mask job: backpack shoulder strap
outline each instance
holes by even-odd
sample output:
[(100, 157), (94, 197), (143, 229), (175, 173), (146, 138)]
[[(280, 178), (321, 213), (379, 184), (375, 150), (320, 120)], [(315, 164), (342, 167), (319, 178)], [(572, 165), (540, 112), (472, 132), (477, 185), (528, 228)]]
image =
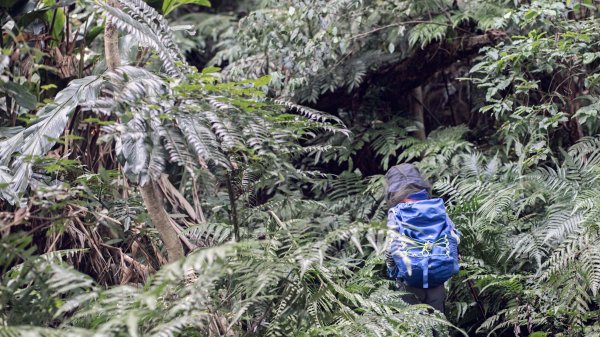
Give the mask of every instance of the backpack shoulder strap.
[(408, 225), (409, 226), (410, 225), (402, 220), (402, 216), (400, 208), (397, 205), (393, 207), (388, 211), (388, 229), (390, 229), (394, 230), (400, 233), (402, 229)]

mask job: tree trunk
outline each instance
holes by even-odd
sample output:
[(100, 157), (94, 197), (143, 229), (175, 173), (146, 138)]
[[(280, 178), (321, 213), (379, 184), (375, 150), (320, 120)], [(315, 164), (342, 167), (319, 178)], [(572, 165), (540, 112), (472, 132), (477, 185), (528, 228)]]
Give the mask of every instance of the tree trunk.
[[(184, 256), (183, 247), (178, 235), (174, 228), (171, 224), (170, 219), (164, 207), (162, 200), (158, 195), (155, 184), (152, 180), (139, 188), (141, 192), (145, 207), (166, 248), (169, 263), (173, 262)], [(104, 38), (105, 55), (107, 67), (109, 71), (113, 70), (120, 65), (119, 46), (118, 33), (116, 25), (109, 19), (105, 27)], [(110, 6), (116, 6), (116, 1), (109, 1)]]
[(424, 118), (423, 95), (422, 88), (423, 87), (419, 86), (412, 90), (411, 108), (413, 115), (413, 117), (417, 124), (417, 129), (415, 132), (415, 137), (421, 140), (426, 140), (426, 134), (424, 122)]
[(158, 196), (157, 189), (154, 182), (147, 182), (144, 186), (140, 186), (140, 189), (144, 203), (149, 215), (165, 246), (167, 253), (169, 263), (176, 261), (184, 256), (183, 246), (176, 231), (169, 221), (171, 221), (165, 209), (161, 198)]
[[(113, 70), (119, 66), (120, 64), (119, 46), (118, 31), (116, 25), (109, 19), (106, 23), (104, 34), (104, 44), (106, 65), (108, 70)], [(116, 2), (114, 0), (109, 2), (109, 6), (116, 6)]]

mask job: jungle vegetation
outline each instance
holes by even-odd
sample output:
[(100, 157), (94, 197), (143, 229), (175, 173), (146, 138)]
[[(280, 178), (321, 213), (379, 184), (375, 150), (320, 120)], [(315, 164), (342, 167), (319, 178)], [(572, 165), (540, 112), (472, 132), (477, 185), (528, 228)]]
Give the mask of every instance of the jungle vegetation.
[[(600, 72), (599, 0), (241, 0), (1, 0), (0, 69), (0, 337), (53, 336), (431, 336), (434, 330), (454, 336), (600, 336)], [(451, 216), (462, 234), (460, 273), (448, 282), (447, 314), (430, 313), (425, 305), (407, 305), (385, 276), (383, 259), (386, 231), (382, 176), (393, 164), (415, 162), (433, 183), (435, 194), (444, 198)]]

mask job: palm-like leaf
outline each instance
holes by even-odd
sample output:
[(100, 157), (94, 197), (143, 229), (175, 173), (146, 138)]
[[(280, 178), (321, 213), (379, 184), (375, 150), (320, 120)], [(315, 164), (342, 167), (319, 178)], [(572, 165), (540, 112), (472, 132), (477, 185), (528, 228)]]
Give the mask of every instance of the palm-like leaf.
[[(85, 78), (72, 81), (67, 88), (58, 93), (53, 103), (48, 105), (38, 112), (36, 121), (29, 127), (10, 138), (0, 143), (0, 163), (8, 163), (14, 153), (19, 153), (18, 157), (12, 161), (11, 167), (13, 174), (11, 182), (10, 191), (13, 195), (23, 193), (27, 187), (32, 174), (31, 158), (44, 155), (52, 148), (64, 130), (70, 116), (80, 103), (97, 99), (103, 81), (101, 77), (95, 76), (90, 76)], [(10, 200), (11, 202), (15, 202), (14, 198)]]

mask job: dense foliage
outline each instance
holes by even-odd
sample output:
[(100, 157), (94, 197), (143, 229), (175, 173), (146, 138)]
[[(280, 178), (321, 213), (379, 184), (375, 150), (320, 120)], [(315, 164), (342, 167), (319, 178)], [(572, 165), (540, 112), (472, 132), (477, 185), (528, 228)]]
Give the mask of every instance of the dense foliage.
[[(487, 1), (408, 0), (404, 1), (291, 0), (285, 1), (128, 0), (62, 1), (13, 0), (1, 2), (3, 33), (0, 60), (0, 336), (432, 336), (434, 331), (459, 336), (600, 336), (600, 195), (600, 78), (599, 5), (593, 0)], [(386, 233), (382, 175), (393, 164), (414, 161), (433, 183), (461, 233), (461, 272), (449, 282), (445, 316), (422, 305), (407, 305), (383, 271)]]

